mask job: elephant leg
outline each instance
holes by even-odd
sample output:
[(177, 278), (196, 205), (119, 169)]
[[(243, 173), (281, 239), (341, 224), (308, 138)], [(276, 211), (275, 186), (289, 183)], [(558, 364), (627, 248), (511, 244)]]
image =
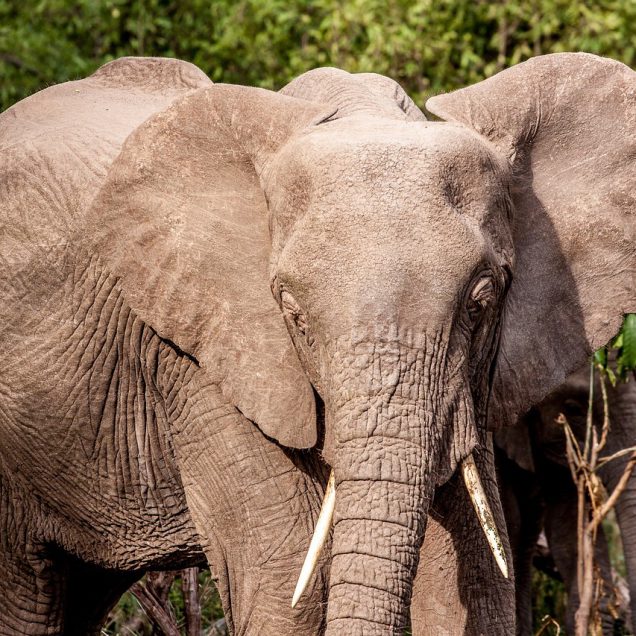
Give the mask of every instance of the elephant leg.
[(56, 567), (45, 545), (35, 540), (26, 533), (33, 512), (27, 504), (30, 500), (24, 493), (10, 489), (0, 473), (0, 636), (45, 636), (63, 633), (65, 574)]
[[(462, 477), (456, 474), (447, 484), (437, 490), (428, 520), (411, 602), (411, 622), (414, 636), (509, 636), (514, 633), (515, 614), (514, 580), (504, 578), (495, 562), (476, 516), (472, 514), (467, 518), (461, 511), (473, 510)], [(501, 536), (506, 546), (507, 559), (512, 577), (511, 556), (494, 472), (492, 452), (483, 450), (473, 453)]]
[(125, 573), (105, 570), (79, 562), (71, 562), (68, 567), (68, 572), (64, 632), (65, 636), (96, 636), (100, 634), (104, 622), (108, 614), (122, 595), (143, 573)]
[(99, 634), (107, 614), (126, 590), (142, 573), (128, 574), (107, 571), (80, 563), (48, 545), (28, 540), (14, 540), (15, 525), (4, 532), (0, 553), (0, 636), (47, 636), (51, 635), (80, 636)]
[(532, 586), (533, 558), (543, 523), (544, 508), (537, 479), (533, 472), (524, 470), (515, 462), (509, 459), (502, 450), (496, 449), (496, 457), (502, 504), (512, 551), (515, 575), (517, 636), (530, 636), (534, 633), (532, 610)]
[(219, 590), (228, 622), (235, 636), (251, 635), (268, 636), (302, 635), (313, 636), (322, 630), (325, 608), (326, 568), (319, 568), (307, 591), (295, 608), (291, 609), (291, 599), (312, 534), (324, 490), (325, 466), (312, 464), (313, 453), (293, 453), (286, 451), (263, 435), (257, 427), (224, 401), (218, 389), (213, 386), (192, 386), (189, 390), (197, 397), (188, 401), (182, 410), (188, 418), (177, 423), (174, 442), (189, 508)]
[(632, 633), (636, 634), (636, 476), (633, 475), (629, 483), (628, 488), (621, 496), (618, 501), (616, 508), (616, 512), (624, 550), (628, 585), (630, 596), (631, 624)]
[[(49, 636), (62, 634), (64, 613), (63, 600), (65, 584), (65, 577), (54, 565), (43, 546), (26, 541), (22, 548), (14, 545), (10, 547), (4, 541), (0, 553), (0, 636)], [(18, 528), (12, 527), (8, 530), (15, 533)]]

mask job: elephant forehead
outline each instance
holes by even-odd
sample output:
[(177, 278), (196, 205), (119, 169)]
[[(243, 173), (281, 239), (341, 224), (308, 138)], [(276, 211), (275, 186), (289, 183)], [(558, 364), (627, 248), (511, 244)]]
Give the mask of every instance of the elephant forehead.
[(372, 219), (360, 219), (353, 213), (330, 210), (308, 214), (290, 235), (277, 266), (278, 273), (297, 280), (313, 281), (311, 288), (321, 287), (349, 299), (374, 299), (374, 303), (391, 305), (411, 297), (409, 302), (421, 304), (452, 302), (476, 270), (483, 269), (492, 252), (488, 236), (460, 217), (447, 212), (433, 221), (420, 214), (401, 214), (398, 218), (379, 213)]
[(288, 228), (308, 213), (318, 211), (326, 221), (325, 210), (341, 218), (349, 214), (370, 225), (405, 225), (408, 216), (413, 216), (423, 224), (447, 233), (455, 231), (457, 217), (463, 217), (461, 222), (493, 227), (493, 223), (508, 220), (511, 207), (509, 191), (510, 174), (506, 160), (497, 154), (487, 141), (460, 125), (430, 122), (400, 122), (358, 117), (321, 124), (286, 148), (274, 167), (270, 200), (278, 221)]
[(342, 120), (320, 126), (297, 142), (278, 167), (279, 188), (269, 197), (276, 223), (282, 224), (285, 235), (297, 234), (301, 243), (304, 235), (326, 256), (332, 251), (352, 250), (381, 265), (389, 260), (399, 260), (404, 268), (437, 254), (440, 262), (449, 263), (455, 259), (462, 270), (464, 263), (478, 260), (488, 250), (500, 251), (507, 244), (510, 203), (507, 164), (479, 137), (461, 126), (428, 122), (396, 122), (373, 118), (351, 118), (347, 127)]
[(460, 180), (467, 186), (471, 180), (478, 184), (483, 181), (480, 177), (490, 175), (497, 180), (508, 173), (507, 161), (485, 139), (462, 125), (428, 121), (408, 122), (369, 117), (352, 117), (318, 125), (290, 146), (288, 160), (304, 167), (304, 173), (317, 183), (323, 180), (372, 178), (378, 174), (418, 178), (430, 187), (453, 178)]

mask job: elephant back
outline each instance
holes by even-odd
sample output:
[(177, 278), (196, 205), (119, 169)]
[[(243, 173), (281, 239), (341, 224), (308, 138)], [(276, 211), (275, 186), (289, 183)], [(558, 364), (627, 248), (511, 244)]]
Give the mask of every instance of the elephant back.
[(103, 66), (88, 78), (49, 87), (16, 104), (0, 115), (0, 252), (5, 260), (3, 269), (5, 273), (28, 267), (31, 261), (42, 262), (54, 248), (66, 244), (82, 226), (85, 212), (106, 177), (109, 168), (129, 134), (153, 114), (164, 109), (181, 96), (212, 82), (193, 64), (170, 59), (150, 58), (122, 58)]

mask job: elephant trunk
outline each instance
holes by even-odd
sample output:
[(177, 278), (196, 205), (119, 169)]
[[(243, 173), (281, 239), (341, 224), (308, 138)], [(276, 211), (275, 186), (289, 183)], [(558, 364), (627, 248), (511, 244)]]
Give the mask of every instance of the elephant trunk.
[(382, 392), (371, 398), (349, 401), (334, 417), (333, 425), (334, 437), (331, 461), (335, 478), (335, 504), (326, 636), (342, 635), (401, 634), (407, 622), (411, 592), (426, 524), (427, 512), (434, 488), (433, 474), (438, 454), (435, 442), (431, 439), (432, 423), (425, 413), (424, 403), (398, 397), (403, 392), (394, 388), (389, 392)]
[(336, 508), (334, 516), (327, 636), (342, 635), (402, 634), (407, 622), (413, 580), (417, 567), (420, 547), (425, 530), (428, 499), (422, 484), (360, 478), (354, 479), (336, 480)]
[(328, 526), (333, 525), (327, 628), (326, 636), (365, 634), (401, 634), (407, 622), (411, 591), (426, 527), (427, 513), (436, 486), (450, 477), (461, 458), (464, 480), (478, 517), (501, 569), (507, 577), (503, 548), (470, 453), (476, 442), (471, 401), (466, 398), (468, 387), (457, 372), (450, 383), (446, 377), (443, 347), (432, 347), (433, 351), (390, 341), (381, 343), (355, 343), (346, 354), (332, 355), (332, 382), (326, 403), (326, 433), (323, 454), (332, 467), (332, 475), (314, 537), (292, 603), (297, 602), (309, 577)]

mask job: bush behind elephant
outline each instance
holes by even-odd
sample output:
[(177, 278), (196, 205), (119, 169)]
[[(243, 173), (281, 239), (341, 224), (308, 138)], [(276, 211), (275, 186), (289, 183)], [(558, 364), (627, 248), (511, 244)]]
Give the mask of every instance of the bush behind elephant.
[[(445, 122), (428, 122), (399, 87), (388, 78), (321, 68), (298, 78), (280, 93), (211, 83), (196, 67), (174, 60), (123, 58), (76, 82), (51, 87), (19, 103), (0, 116), (1, 279), (0, 466), (0, 632), (40, 634), (95, 632), (110, 604), (142, 571), (210, 562), (230, 625), (235, 634), (400, 634), (414, 593), (413, 622), (418, 633), (510, 634), (514, 624), (513, 588), (493, 561), (459, 473), (470, 476), (499, 562), (510, 561), (485, 413), (506, 424), (526, 410), (617, 331), (623, 312), (635, 311), (633, 229), (636, 75), (618, 62), (583, 54), (559, 54), (531, 60), (467, 89), (433, 98), (427, 106)], [(332, 539), (304, 596), (293, 610), (290, 602), (330, 468), (336, 492)]]

